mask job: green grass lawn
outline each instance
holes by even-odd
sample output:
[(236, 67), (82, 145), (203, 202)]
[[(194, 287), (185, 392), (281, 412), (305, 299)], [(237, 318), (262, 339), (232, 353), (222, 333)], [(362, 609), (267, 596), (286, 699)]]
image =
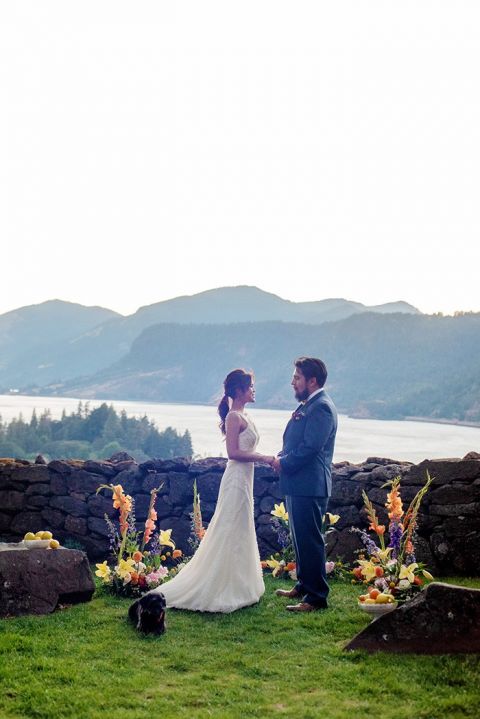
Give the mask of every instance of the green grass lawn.
[[(142, 636), (125, 620), (129, 602), (98, 592), (91, 603), (70, 607), (48, 616), (0, 620), (0, 718), (83, 719), (169, 719), (179, 717), (264, 717), (377, 719), (478, 717), (480, 656), (426, 656), (352, 653), (343, 652), (344, 644), (370, 621), (354, 604), (359, 589), (348, 584), (333, 583), (330, 610), (303, 615), (290, 614), (283, 609), (286, 601), (274, 596), (274, 589), (288, 584), (266, 577), (267, 591), (260, 604), (229, 615), (207, 615), (171, 610), (168, 614), (168, 631), (163, 637)], [(467, 586), (480, 587), (480, 580), (455, 580)]]

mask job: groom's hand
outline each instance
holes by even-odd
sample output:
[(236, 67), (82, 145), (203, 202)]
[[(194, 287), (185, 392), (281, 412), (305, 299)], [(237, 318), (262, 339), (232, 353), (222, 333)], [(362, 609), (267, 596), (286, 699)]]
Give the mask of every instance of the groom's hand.
[(280, 461), (279, 457), (277, 457), (273, 460), (272, 467), (276, 473), (280, 473), (281, 467)]

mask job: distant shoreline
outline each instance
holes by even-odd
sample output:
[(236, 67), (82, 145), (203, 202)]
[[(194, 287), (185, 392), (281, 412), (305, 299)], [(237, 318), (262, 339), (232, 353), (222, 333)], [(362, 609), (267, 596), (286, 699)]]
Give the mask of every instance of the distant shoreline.
[(402, 419), (405, 421), (411, 421), (436, 424), (441, 424), (448, 425), (469, 427), (476, 428), (480, 428), (480, 422), (469, 422), (456, 420), (444, 419), (434, 419), (426, 417), (407, 416)]
[[(124, 402), (129, 402), (162, 405), (193, 406), (216, 407), (215, 403), (209, 404), (196, 401), (185, 402), (167, 401), (143, 400), (122, 398), (120, 399), (111, 398), (105, 399), (93, 397), (87, 398), (72, 397), (67, 395), (35, 395), (25, 394), (21, 392), (5, 392), (0, 394), (0, 397), (26, 397), (34, 399), (57, 399), (77, 400), (85, 404), (91, 401), (108, 403), (113, 402), (119, 403)], [(475, 428), (480, 430), (480, 422), (471, 422), (442, 418), (436, 419), (427, 417), (415, 416), (406, 416), (402, 418), (387, 418), (356, 416), (346, 411), (339, 410), (339, 413), (352, 419), (359, 420), (386, 422), (396, 421), (401, 422), (405, 421), (425, 423)], [(290, 411), (290, 406), (263, 406), (259, 403), (256, 407), (263, 410)]]

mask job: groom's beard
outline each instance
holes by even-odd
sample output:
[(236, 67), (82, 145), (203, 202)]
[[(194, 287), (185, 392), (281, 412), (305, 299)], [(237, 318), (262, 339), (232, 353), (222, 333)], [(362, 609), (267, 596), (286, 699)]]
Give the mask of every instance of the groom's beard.
[(308, 390), (306, 389), (301, 392), (295, 392), (295, 397), (297, 401), (302, 402), (306, 400), (308, 398), (309, 394)]

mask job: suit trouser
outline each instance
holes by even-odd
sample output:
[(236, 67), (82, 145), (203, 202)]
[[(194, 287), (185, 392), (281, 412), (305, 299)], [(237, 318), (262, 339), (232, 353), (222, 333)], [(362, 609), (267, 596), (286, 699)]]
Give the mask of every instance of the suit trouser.
[(303, 601), (313, 605), (325, 606), (329, 590), (326, 574), (325, 563), (325, 543), (322, 531), (323, 520), (328, 504), (328, 497), (286, 495), (286, 502), (292, 539), (296, 557), (296, 563), (297, 583), (294, 588), (303, 595)]

